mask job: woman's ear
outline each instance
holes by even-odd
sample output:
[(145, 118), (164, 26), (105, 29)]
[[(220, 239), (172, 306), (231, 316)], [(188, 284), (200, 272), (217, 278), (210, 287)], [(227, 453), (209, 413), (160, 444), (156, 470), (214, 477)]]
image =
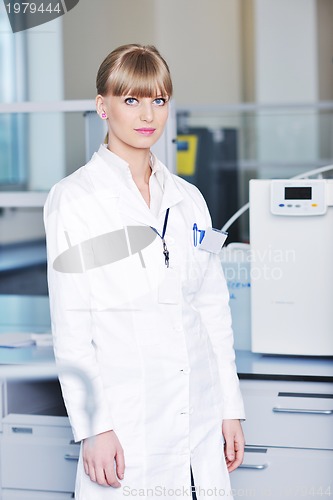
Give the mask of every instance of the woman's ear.
[(96, 108), (97, 112), (102, 119), (106, 119), (107, 117), (106, 113), (104, 109), (104, 101), (103, 96), (99, 95), (98, 94), (95, 101), (96, 103)]

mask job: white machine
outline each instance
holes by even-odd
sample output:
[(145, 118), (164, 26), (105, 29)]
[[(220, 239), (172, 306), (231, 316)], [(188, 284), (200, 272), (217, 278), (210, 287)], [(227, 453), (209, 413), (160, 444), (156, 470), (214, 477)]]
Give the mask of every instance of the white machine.
[(250, 180), (250, 232), (251, 254), (251, 309), (252, 351), (261, 353), (315, 356), (333, 356), (333, 180), (319, 179), (288, 180)]

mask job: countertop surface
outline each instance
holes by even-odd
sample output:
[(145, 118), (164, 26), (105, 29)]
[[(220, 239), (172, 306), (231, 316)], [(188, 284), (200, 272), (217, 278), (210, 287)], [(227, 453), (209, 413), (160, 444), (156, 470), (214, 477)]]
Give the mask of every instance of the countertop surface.
[(248, 351), (236, 351), (236, 359), (237, 371), (240, 379), (255, 379), (278, 380), (322, 381), (327, 382), (333, 382), (333, 358), (317, 357), (270, 355), (255, 353)]
[(53, 350), (51, 347), (45, 347), (30, 346), (26, 347), (18, 347), (12, 348), (4, 347), (0, 347), (0, 365), (12, 365), (31, 364), (35, 364), (39, 363), (43, 364), (54, 363), (54, 359)]

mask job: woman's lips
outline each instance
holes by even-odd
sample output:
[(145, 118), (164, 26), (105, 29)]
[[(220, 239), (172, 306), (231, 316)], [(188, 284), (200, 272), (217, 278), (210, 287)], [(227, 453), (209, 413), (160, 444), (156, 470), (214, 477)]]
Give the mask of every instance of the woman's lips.
[(138, 128), (140, 129), (135, 129), (135, 131), (143, 135), (148, 136), (152, 135), (155, 131), (157, 129), (153, 128)]

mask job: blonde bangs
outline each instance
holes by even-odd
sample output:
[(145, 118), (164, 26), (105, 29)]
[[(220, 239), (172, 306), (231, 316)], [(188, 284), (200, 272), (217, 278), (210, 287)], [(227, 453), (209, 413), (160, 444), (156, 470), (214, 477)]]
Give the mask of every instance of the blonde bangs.
[(171, 97), (173, 90), (171, 77), (167, 64), (157, 51), (154, 47), (140, 48), (133, 49), (132, 45), (132, 50), (124, 52), (115, 63), (112, 70), (109, 74), (107, 80), (107, 92), (115, 96), (132, 95), (138, 97), (153, 97), (158, 96), (167, 97)]

